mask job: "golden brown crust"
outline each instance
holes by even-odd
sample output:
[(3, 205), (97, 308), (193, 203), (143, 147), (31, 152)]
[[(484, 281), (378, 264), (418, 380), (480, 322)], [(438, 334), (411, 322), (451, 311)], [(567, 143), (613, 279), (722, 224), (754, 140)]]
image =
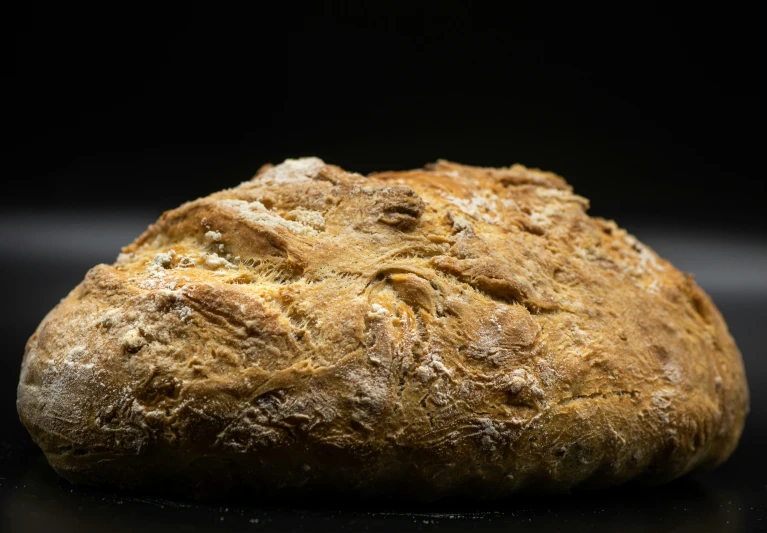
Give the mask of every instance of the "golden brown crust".
[(252, 180), (168, 211), (120, 255), (114, 266), (98, 265), (43, 321), (27, 344), (18, 392), (18, 414), (57, 471), (74, 481), (135, 487), (158, 482), (202, 492), (223, 487), (333, 489), (358, 494), (394, 493), (430, 498), (457, 493), (496, 498), (521, 490), (561, 490), (576, 486), (608, 486), (636, 478), (657, 483), (724, 460), (736, 446), (748, 407), (748, 392), (740, 355), (718, 311), (689, 275), (682, 274), (612, 222), (587, 216), (587, 204), (558, 176), (517, 165), (503, 169), (477, 168), (441, 161), (420, 170), (358, 176), (311, 157), (262, 168)]

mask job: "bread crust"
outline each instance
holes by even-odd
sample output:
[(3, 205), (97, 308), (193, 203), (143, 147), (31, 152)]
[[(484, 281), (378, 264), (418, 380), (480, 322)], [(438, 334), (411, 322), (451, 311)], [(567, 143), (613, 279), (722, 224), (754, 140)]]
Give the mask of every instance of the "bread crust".
[(375, 173), (365, 178), (309, 157), (262, 168), (252, 180), (168, 211), (110, 265), (99, 265), (47, 315), (27, 343), (18, 390), (18, 415), (55, 470), (73, 482), (158, 488), (201, 495), (236, 487), (271, 493), (276, 489), (431, 499), (456, 494), (495, 499), (520, 491), (552, 491), (614, 485), (635, 479), (656, 484), (724, 461), (736, 447), (748, 408), (748, 392), (741, 356), (718, 310), (689, 274), (681, 273), (611, 221), (587, 216), (588, 203), (557, 175), (517, 165), (496, 170), (440, 161), (421, 170)]

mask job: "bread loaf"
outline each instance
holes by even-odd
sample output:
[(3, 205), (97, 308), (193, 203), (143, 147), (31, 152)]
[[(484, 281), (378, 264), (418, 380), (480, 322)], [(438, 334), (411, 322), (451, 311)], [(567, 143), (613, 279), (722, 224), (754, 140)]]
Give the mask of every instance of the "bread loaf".
[(523, 167), (481, 168), (440, 161), (421, 170), (358, 175), (310, 157), (262, 168), (252, 180), (168, 211), (109, 265), (99, 264), (46, 316), (25, 347), (17, 400), (19, 416), (56, 471), (73, 482), (135, 488), (148, 487), (201, 495), (237, 488), (266, 493), (304, 491), (360, 496), (392, 495), (426, 499), (458, 494), (492, 499), (521, 491), (549, 491), (617, 485), (634, 479), (656, 484), (726, 460), (738, 442), (748, 408), (748, 391), (740, 355), (719, 312), (697, 284), (611, 221), (587, 216), (588, 203), (557, 175)]

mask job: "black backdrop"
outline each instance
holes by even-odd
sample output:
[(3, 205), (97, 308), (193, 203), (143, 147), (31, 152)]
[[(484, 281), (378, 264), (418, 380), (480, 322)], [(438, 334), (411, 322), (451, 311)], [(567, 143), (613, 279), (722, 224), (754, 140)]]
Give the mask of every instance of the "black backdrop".
[(309, 154), (360, 172), (417, 167), (441, 157), (466, 163), (493, 166), (517, 162), (562, 173), (592, 204), (592, 213), (615, 218), (652, 216), (662, 221), (764, 230), (762, 164), (764, 112), (760, 43), (757, 14), (732, 7), (716, 11), (637, 4), (610, 10), (544, 4), (535, 9), (522, 3), (417, 2), (353, 3), (254, 5), (252, 12), (211, 13), (208, 8), (137, 12), (126, 7), (109, 11), (26, 12), (9, 17), (10, 59), (2, 66), (4, 99), (2, 156), (5, 190), (0, 199), (4, 210), (132, 207), (158, 211), (249, 178), (261, 164)]

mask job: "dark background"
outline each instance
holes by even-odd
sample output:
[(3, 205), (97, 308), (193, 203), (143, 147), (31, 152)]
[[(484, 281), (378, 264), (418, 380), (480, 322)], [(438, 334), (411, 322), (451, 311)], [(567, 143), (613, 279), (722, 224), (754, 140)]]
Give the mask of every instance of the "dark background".
[(440, 157), (470, 164), (497, 166), (517, 162), (558, 172), (593, 202), (593, 212), (610, 217), (655, 215), (714, 226), (725, 224), (763, 230), (767, 219), (762, 206), (764, 133), (763, 37), (756, 13), (734, 7), (726, 11), (639, 3), (619, 9), (501, 4), (445, 1), (431, 4), (410, 2), (269, 5), (250, 12), (212, 13), (206, 8), (144, 13), (133, 10), (29, 13), (10, 18), (9, 58), (4, 63), (3, 172), (7, 187), (0, 201), (5, 209), (147, 207), (158, 211), (249, 178), (261, 164), (309, 154), (358, 172), (419, 167)]
[(523, 164), (557, 172), (592, 202), (591, 214), (613, 218), (684, 270), (691, 270), (720, 307), (743, 354), (752, 393), (752, 411), (739, 449), (721, 469), (653, 492), (614, 492), (549, 502), (477, 507), (461, 502), (462, 520), (452, 521), (443, 508), (429, 511), (354, 510), (332, 517), (325, 510), (280, 512), (239, 506), (242, 526), (273, 522), (274, 530), (323, 523), (331, 530), (412, 528), (495, 529), (532, 523), (547, 530), (653, 528), (742, 531), (764, 527), (767, 475), (762, 454), (767, 432), (767, 372), (764, 325), (767, 320), (767, 228), (764, 204), (764, 133), (763, 38), (757, 15), (734, 4), (712, 10), (640, 3), (609, 9), (564, 8), (555, 4), (440, 2), (254, 5), (252, 12), (211, 13), (210, 8), (139, 11), (127, 5), (110, 10), (9, 11), (3, 23), (0, 74), (0, 162), (4, 179), (0, 196), (0, 341), (0, 530), (102, 528), (131, 529), (182, 523), (187, 529), (219, 527), (220, 508), (189, 508), (137, 500), (123, 507), (122, 495), (73, 490), (49, 471), (18, 421), (13, 400), (24, 343), (46, 312), (98, 262), (112, 262), (117, 252), (167, 208), (248, 179), (262, 164), (310, 154), (357, 172), (419, 167), (438, 158), (485, 166)]

